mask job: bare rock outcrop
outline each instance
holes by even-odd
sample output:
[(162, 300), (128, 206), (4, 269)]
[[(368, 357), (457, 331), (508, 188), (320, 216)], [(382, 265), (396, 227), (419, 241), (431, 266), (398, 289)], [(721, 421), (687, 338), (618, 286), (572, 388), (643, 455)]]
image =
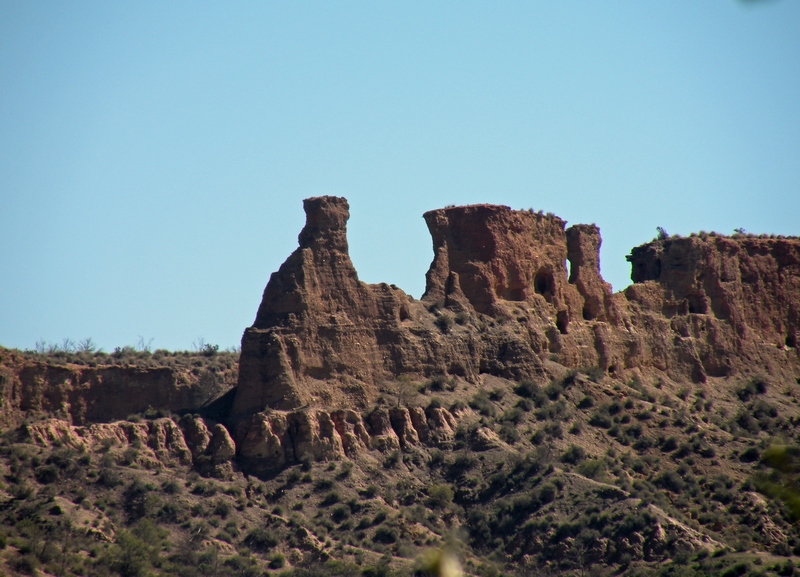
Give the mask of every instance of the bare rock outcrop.
[(507, 207), (492, 205), (474, 205), (429, 211), (423, 215), (433, 238), (434, 259), (426, 276), (427, 286), (424, 299), (444, 301), (457, 287), (448, 279), (457, 278), (459, 291), (477, 312), (496, 317), (508, 312), (504, 302), (531, 302), (538, 296), (555, 309), (557, 321), (565, 325), (580, 314), (580, 296), (574, 286), (568, 285), (566, 270), (567, 246), (564, 228), (566, 223), (558, 217), (530, 211), (515, 211)]
[(236, 446), (232, 438), (226, 428), (220, 424), (215, 424), (211, 430), (211, 438), (205, 452), (209, 457), (213, 464), (219, 464), (231, 461), (236, 456)]
[(59, 365), (29, 359), (16, 352), (0, 348), (0, 424), (13, 427), (20, 423), (24, 415), (58, 415), (76, 425), (114, 421), (151, 409), (174, 412), (198, 409), (230, 388), (222, 379), (206, 374), (196, 375), (190, 371), (163, 367), (149, 368), (126, 366), (89, 366), (65, 364)]
[(599, 228), (595, 225), (577, 224), (566, 230), (567, 246), (567, 257), (570, 263), (570, 272), (568, 282), (574, 285), (583, 299), (582, 318), (587, 321), (596, 320), (617, 324), (618, 318), (610, 284), (604, 281), (600, 273), (599, 253), (601, 244), (601, 238)]
[(137, 450), (145, 461), (164, 463), (178, 462), (184, 464), (192, 464), (192, 453), (187, 446), (181, 429), (170, 419), (164, 418), (143, 422), (120, 421), (115, 423), (96, 423), (85, 426), (75, 426), (64, 420), (52, 418), (22, 425), (18, 432), (18, 439), (44, 447), (63, 446), (88, 450), (104, 447), (108, 449), (115, 447), (121, 450), (131, 447)]
[[(231, 416), (235, 422), (266, 409), (297, 410), (303, 407), (365, 407), (376, 398), (380, 384), (404, 375), (414, 378), (451, 374), (476, 383), (483, 373), (514, 379), (546, 375), (549, 359), (571, 368), (596, 366), (611, 374), (629, 369), (664, 371), (673, 380), (702, 382), (709, 376), (729, 375), (755, 364), (774, 374), (789, 376), (800, 368), (797, 341), (800, 312), (800, 241), (796, 239), (758, 239), (742, 236), (657, 240), (637, 248), (631, 254), (634, 284), (616, 295), (600, 275), (599, 254), (601, 239), (597, 226), (580, 224), (565, 229), (566, 222), (555, 216), (487, 204), (434, 210), (424, 214), (433, 239), (434, 258), (427, 275), (427, 289), (422, 301), (416, 301), (395, 286), (362, 284), (349, 257), (345, 230), (350, 208), (344, 198), (322, 197), (305, 200), (307, 222), (299, 236), (299, 247), (270, 278), (254, 323), (243, 335), (238, 388)], [(406, 422), (405, 415), (385, 416), (369, 427), (388, 431), (387, 421)], [(387, 435), (386, 446), (414, 444), (414, 437)], [(430, 433), (417, 429), (419, 439), (428, 442)], [(420, 418), (409, 412), (411, 424)]]
[(400, 290), (386, 285), (367, 285), (359, 280), (349, 256), (346, 232), (349, 209), (346, 199), (333, 197), (308, 198), (304, 203), (308, 221), (299, 236), (299, 247), (270, 278), (253, 326), (246, 330), (242, 340), (239, 387), (233, 409), (233, 415), (245, 415), (264, 408), (293, 409), (317, 399), (327, 399), (333, 391), (325, 381), (338, 380), (352, 398), (365, 402), (370, 393), (365, 387), (388, 375), (385, 364), (389, 364), (395, 348), (403, 350), (400, 326), (408, 317), (409, 297)]
[(210, 427), (199, 417), (185, 416), (178, 425), (172, 419), (164, 418), (135, 422), (123, 421), (76, 426), (63, 419), (51, 418), (24, 424), (17, 431), (18, 440), (44, 447), (65, 446), (80, 450), (114, 450), (122, 454), (128, 449), (135, 449), (134, 459), (148, 466), (158, 466), (176, 463), (196, 466), (201, 472), (218, 476), (230, 471), (237, 451), (235, 442), (225, 427), (217, 423)]
[(644, 346), (664, 361), (658, 362), (669, 372), (670, 365), (683, 364), (691, 368), (692, 380), (701, 381), (708, 376), (727, 376), (751, 364), (776, 377), (794, 375), (798, 360), (797, 336), (800, 325), (800, 241), (796, 238), (761, 238), (739, 235), (732, 237), (706, 235), (655, 241), (635, 248), (628, 258), (632, 265), (633, 283), (624, 293), (631, 306), (632, 317), (637, 324), (659, 324), (675, 340), (670, 344), (649, 342)]
[(278, 470), (287, 465), (310, 461), (338, 460), (345, 458), (355, 459), (365, 451), (377, 451), (385, 453), (401, 449), (408, 450), (415, 446), (442, 446), (452, 441), (457, 424), (454, 416), (444, 408), (437, 408), (427, 414), (420, 408), (394, 407), (390, 409), (378, 408), (364, 416), (352, 410), (329, 411), (310, 409), (298, 411), (271, 411), (258, 413), (240, 422), (237, 429), (238, 455), (244, 466), (252, 472), (260, 473)]
[(211, 440), (211, 433), (202, 418), (191, 415), (186, 415), (182, 418), (180, 423), (184, 433), (184, 437), (187, 445), (191, 451), (193, 459), (196, 459), (205, 454)]

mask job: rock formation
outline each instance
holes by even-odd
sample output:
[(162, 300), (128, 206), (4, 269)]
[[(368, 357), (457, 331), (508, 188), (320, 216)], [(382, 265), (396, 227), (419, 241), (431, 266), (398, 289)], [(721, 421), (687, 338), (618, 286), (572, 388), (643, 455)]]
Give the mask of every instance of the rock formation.
[(266, 407), (293, 409), (331, 391), (325, 381), (333, 379), (350, 389), (349, 394), (364, 403), (368, 395), (363, 384), (370, 385), (387, 374), (384, 365), (390, 364), (394, 346), (402, 350), (400, 326), (408, 317), (408, 297), (401, 290), (384, 285), (367, 285), (360, 282), (349, 256), (346, 232), (349, 211), (346, 199), (323, 197), (305, 200), (307, 222), (299, 237), (299, 247), (269, 280), (253, 326), (245, 331), (240, 367), (244, 373), (233, 409), (236, 416)]
[(27, 359), (10, 351), (0, 350), (0, 425), (13, 425), (24, 414), (57, 414), (77, 425), (112, 421), (151, 409), (174, 412), (198, 409), (225, 392), (231, 385), (226, 385), (222, 376), (204, 372), (198, 376), (190, 371), (163, 367), (149, 368), (130, 366), (103, 366), (91, 367), (65, 364), (61, 366)]
[(150, 468), (156, 468), (173, 464), (194, 464), (202, 473), (217, 476), (224, 476), (232, 471), (231, 462), (236, 455), (236, 446), (226, 428), (220, 424), (213, 424), (210, 429), (202, 419), (188, 415), (181, 420), (180, 426), (168, 417), (139, 422), (121, 421), (110, 423), (95, 423), (83, 426), (75, 426), (64, 420), (55, 418), (44, 419), (33, 423), (25, 423), (17, 430), (17, 440), (31, 443), (43, 447), (64, 446), (81, 450), (115, 449), (119, 454), (129, 449), (135, 449), (129, 458)]
[(551, 359), (570, 368), (597, 366), (610, 373), (632, 369), (664, 371), (671, 379), (697, 382), (743, 370), (754, 360), (772, 374), (794, 374), (798, 369), (797, 336), (800, 316), (800, 241), (796, 239), (765, 239), (740, 236), (658, 240), (636, 248), (631, 255), (633, 285), (614, 295), (599, 271), (600, 232), (596, 226), (579, 224), (566, 229), (564, 221), (555, 216), (487, 204), (434, 210), (424, 215), (432, 236), (434, 255), (421, 302), (386, 284), (368, 285), (360, 281), (349, 257), (346, 230), (349, 206), (344, 198), (322, 197), (304, 201), (308, 221), (299, 236), (299, 247), (270, 278), (254, 323), (243, 335), (239, 382), (231, 417), (238, 421), (265, 409), (292, 410), (308, 405), (367, 407), (382, 384), (404, 375), (414, 378), (451, 374), (475, 383), (483, 373), (517, 379), (545, 374)]
[(336, 460), (346, 457), (354, 459), (362, 452), (372, 450), (387, 452), (419, 446), (447, 447), (453, 438), (456, 421), (452, 414), (445, 408), (433, 408), (426, 411), (418, 407), (411, 408), (395, 407), (390, 409), (377, 408), (365, 416), (358, 412), (348, 409), (329, 411), (312, 409), (299, 411), (271, 411), (258, 413), (239, 423), (237, 431), (239, 457), (243, 465), (252, 472), (261, 473), (276, 471), (288, 465), (309, 461)]
[[(725, 237), (710, 235), (655, 240), (632, 250), (632, 286), (614, 295), (599, 268), (600, 229), (593, 225), (570, 226), (556, 216), (488, 204), (432, 210), (424, 215), (432, 236), (434, 253), (423, 298), (418, 301), (392, 285), (361, 283), (349, 256), (346, 229), (350, 209), (344, 198), (322, 197), (304, 201), (307, 217), (297, 248), (269, 280), (254, 322), (243, 334), (237, 389), (226, 425), (209, 425), (201, 418), (185, 414), (180, 426), (193, 462), (215, 470), (238, 455), (253, 470), (275, 470), (288, 463), (354, 456), (367, 449), (389, 451), (424, 446), (450, 446), (459, 420), (446, 409), (373, 405), (381, 391), (397, 392), (409, 383), (435, 377), (479, 385), (491, 376), (514, 379), (549, 377), (567, 368), (594, 368), (613, 375), (657, 373), (677, 382), (704, 382), (707, 378), (759, 371), (778, 379), (794, 379), (800, 372), (797, 336), (800, 325), (800, 240), (793, 238)], [(1, 416), (7, 425), (24, 413), (52, 414), (76, 426), (106, 422), (148, 409), (192, 412), (209, 400), (203, 381), (166, 368), (55, 366), (5, 354), (0, 372)], [(482, 430), (471, 440), (475, 447), (489, 447), (501, 442)]]
[[(656, 282), (662, 291), (660, 312), (667, 318), (691, 315), (703, 317), (717, 330), (725, 331), (730, 342), (725, 355), (754, 355), (759, 341), (780, 348), (797, 350), (797, 335), (800, 328), (800, 242), (795, 238), (760, 238), (738, 235), (732, 238), (713, 235), (704, 237), (672, 238), (634, 248), (629, 258), (632, 265), (632, 280), (638, 284)], [(706, 356), (711, 367), (718, 351), (710, 351)]]

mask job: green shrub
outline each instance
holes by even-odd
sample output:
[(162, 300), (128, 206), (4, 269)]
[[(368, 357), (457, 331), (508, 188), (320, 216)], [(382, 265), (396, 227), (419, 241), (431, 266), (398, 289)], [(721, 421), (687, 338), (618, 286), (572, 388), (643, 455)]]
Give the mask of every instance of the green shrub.
[(439, 392), (444, 391), (448, 383), (448, 378), (444, 375), (435, 375), (427, 382), (425, 388), (429, 388), (433, 391)]
[(478, 463), (477, 459), (470, 453), (464, 452), (460, 452), (449, 465), (448, 475), (452, 477), (458, 476), (474, 468)]
[(452, 504), (454, 496), (454, 492), (451, 486), (446, 484), (434, 484), (429, 487), (427, 492), (428, 496), (428, 504), (433, 508), (445, 508)]
[(597, 479), (602, 475), (605, 469), (605, 465), (602, 461), (595, 459), (586, 460), (578, 464), (576, 471), (580, 474), (591, 479)]
[(442, 408), (444, 405), (442, 401), (439, 397), (432, 397), (428, 405), (426, 410), (429, 411), (436, 409)]
[(59, 469), (55, 464), (50, 464), (39, 467), (35, 471), (35, 479), (41, 484), (50, 484), (56, 482), (59, 478)]
[(349, 461), (344, 461), (340, 466), (339, 473), (336, 478), (342, 479), (346, 479), (351, 475), (353, 467), (353, 463)]
[(658, 486), (677, 494), (681, 493), (685, 487), (685, 483), (679, 474), (671, 469), (658, 474), (654, 480), (654, 483)]
[(334, 486), (334, 482), (330, 479), (318, 479), (314, 484), (314, 488), (316, 492), (321, 492), (329, 490)]
[(546, 483), (540, 487), (538, 497), (540, 503), (545, 504), (552, 502), (555, 498), (557, 491), (556, 487), (550, 483)]
[(389, 469), (395, 468), (400, 462), (400, 455), (399, 451), (395, 450), (387, 455), (383, 463), (384, 468)]
[(361, 495), (366, 498), (371, 499), (375, 497), (379, 493), (380, 489), (377, 485), (371, 484), (361, 491)]
[(553, 401), (557, 400), (564, 393), (564, 388), (557, 382), (553, 381), (544, 388), (543, 392), (549, 399)]
[(741, 401), (746, 402), (750, 400), (754, 396), (766, 393), (768, 384), (766, 380), (763, 376), (756, 376), (751, 379), (736, 391), (737, 395)]
[(236, 575), (239, 577), (256, 577), (261, 573), (258, 569), (256, 559), (238, 554), (225, 560), (223, 564), (231, 569), (231, 574)]
[(381, 510), (376, 514), (371, 523), (373, 525), (379, 525), (383, 523), (388, 517), (388, 513), (384, 510)]
[(279, 569), (285, 566), (285, 556), (280, 553), (274, 553), (270, 558), (269, 568), (273, 569)]
[(600, 382), (605, 376), (605, 371), (597, 366), (593, 366), (595, 367), (583, 368), (580, 370), (588, 376), (591, 381), (596, 382)]
[(228, 501), (220, 499), (216, 503), (213, 510), (213, 513), (223, 519), (226, 519), (233, 509), (232, 505)]
[(757, 448), (753, 447), (749, 447), (739, 455), (739, 460), (742, 462), (749, 463), (757, 461), (760, 457), (760, 453)]
[(341, 497), (339, 493), (335, 491), (332, 491), (326, 495), (323, 499), (320, 504), (322, 506), (329, 506), (341, 502)]
[(541, 407), (548, 402), (548, 397), (537, 384), (529, 380), (523, 380), (515, 387), (514, 391), (519, 397), (530, 399), (537, 407)]
[(506, 422), (501, 425), (499, 433), (500, 438), (507, 443), (512, 444), (516, 443), (520, 439), (520, 435), (515, 426), (512, 423)]
[(664, 452), (671, 452), (678, 448), (678, 440), (675, 436), (671, 436), (664, 440), (664, 441), (661, 445), (660, 449)]
[(567, 463), (571, 464), (575, 464), (581, 461), (585, 458), (585, 450), (581, 447), (576, 445), (572, 445), (561, 455), (561, 461)]
[(28, 575), (38, 575), (38, 570), (41, 564), (34, 554), (27, 553), (29, 554), (20, 555), (14, 558), (11, 562), (11, 566), (18, 572)]
[(739, 577), (748, 573), (749, 568), (749, 564), (744, 562), (740, 562), (728, 568), (723, 572), (721, 573), (721, 577)]
[(179, 494), (181, 490), (180, 485), (174, 480), (167, 480), (162, 483), (162, 490), (164, 493), (172, 495)]
[(544, 425), (544, 432), (550, 436), (559, 439), (563, 438), (563, 430), (560, 422), (550, 422)]
[(374, 537), (374, 540), (379, 543), (388, 544), (392, 544), (398, 541), (398, 533), (395, 528), (382, 526), (376, 529)]
[(331, 513), (331, 517), (334, 523), (339, 524), (346, 520), (351, 516), (350, 509), (343, 505), (338, 505), (332, 509)]
[(610, 416), (606, 412), (602, 411), (598, 411), (590, 417), (589, 422), (590, 425), (601, 428), (608, 429), (612, 426), (612, 422)]
[(256, 552), (265, 553), (277, 546), (278, 540), (275, 536), (266, 529), (262, 528), (256, 528), (247, 533), (243, 541), (247, 547)]
[(494, 417), (496, 414), (496, 408), (494, 404), (490, 399), (486, 391), (482, 389), (477, 392), (469, 402), (469, 406), (477, 411), (482, 415), (489, 417)]

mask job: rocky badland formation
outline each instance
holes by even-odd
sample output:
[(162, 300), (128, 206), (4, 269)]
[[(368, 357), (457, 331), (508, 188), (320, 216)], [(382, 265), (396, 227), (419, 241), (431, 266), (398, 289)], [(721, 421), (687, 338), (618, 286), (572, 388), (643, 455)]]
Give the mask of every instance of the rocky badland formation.
[[(426, 494), (425, 483), (437, 478), (452, 487), (443, 524), (466, 529), (474, 555), (486, 547), (516, 567), (585, 568), (593, 563), (660, 562), (680, 552), (718, 551), (729, 545), (724, 521), (759, 510), (757, 545), (767, 551), (795, 538), (786, 525), (770, 521), (776, 509), (748, 487), (725, 502), (728, 509), (704, 525), (693, 511), (704, 487), (747, 481), (756, 458), (737, 458), (775, 435), (797, 437), (800, 366), (800, 239), (709, 235), (658, 239), (631, 250), (632, 285), (615, 295), (599, 273), (600, 230), (594, 225), (571, 225), (553, 215), (489, 205), (453, 207), (425, 212), (434, 254), (419, 301), (393, 285), (361, 283), (347, 251), (348, 202), (343, 198), (321, 197), (304, 201), (307, 220), (296, 249), (268, 281), (253, 325), (244, 331), (238, 369), (207, 366), (202, 359), (192, 367), (60, 363), (2, 350), (0, 420), (13, 441), (50, 449), (65, 446), (85, 452), (116, 450), (123, 465), (153, 469), (188, 466), (206, 476), (236, 481), (244, 473), (264, 480), (269, 499), (308, 499), (283, 472), (297, 466), (312, 470), (316, 463), (356, 462), (358, 474), (342, 473), (341, 479), (392, 481), (391, 493)], [(436, 542), (436, 522), (399, 517), (393, 528), (417, 542)], [(316, 560), (337, 557), (303, 524), (299, 550), (311, 551)], [(564, 519), (589, 519), (595, 510), (605, 510), (603, 521), (580, 521), (598, 534), (588, 541), (578, 529), (564, 529)], [(663, 468), (655, 456), (674, 451), (672, 465)], [(675, 487), (696, 487), (684, 503)], [(401, 497), (382, 497), (386, 507), (400, 507)], [(160, 411), (144, 421), (129, 415)], [(724, 445), (733, 457), (717, 457)], [(257, 499), (248, 480), (247, 499)], [(609, 532), (602, 525), (630, 528)], [(294, 551), (294, 565), (306, 558)], [(566, 560), (579, 553), (580, 563)]]
[[(366, 405), (376, 397), (378, 383), (406, 374), (413, 379), (449, 374), (475, 382), (481, 373), (517, 379), (545, 375), (547, 360), (555, 355), (561, 365), (571, 368), (598, 366), (609, 374), (632, 369), (657, 369), (675, 379), (703, 383), (708, 376), (725, 376), (754, 366), (773, 374), (795, 375), (798, 367), (796, 336), (800, 322), (800, 243), (795, 239), (697, 237), (660, 240), (637, 248), (631, 253), (634, 285), (615, 295), (599, 273), (600, 233), (595, 225), (576, 225), (565, 230), (565, 222), (554, 216), (483, 204), (431, 211), (424, 215), (433, 238), (434, 256), (421, 302), (393, 286), (361, 283), (348, 255), (346, 232), (349, 204), (342, 198), (325, 197), (306, 200), (307, 223), (299, 238), (299, 247), (270, 279), (254, 323), (243, 336), (239, 383), (232, 414), (238, 418), (267, 408), (288, 410), (307, 405)], [(449, 323), (458, 312), (470, 322)]]
[[(282, 433), (294, 427), (320, 438), (335, 452), (361, 446), (371, 422), (364, 423), (352, 412), (325, 412), (324, 407), (367, 407), (377, 396), (382, 383), (399, 378), (422, 379), (440, 375), (455, 376), (477, 384), (485, 374), (512, 379), (539, 378), (552, 373), (551, 362), (572, 369), (597, 366), (608, 374), (661, 371), (673, 380), (704, 383), (707, 378), (762, 371), (788, 379), (800, 373), (796, 336), (800, 322), (800, 242), (796, 239), (733, 238), (714, 236), (666, 239), (638, 247), (630, 254), (634, 284), (614, 295), (599, 271), (600, 232), (595, 225), (575, 225), (565, 230), (565, 222), (556, 216), (488, 204), (433, 210), (424, 215), (433, 239), (434, 259), (426, 276), (426, 291), (420, 302), (393, 286), (361, 283), (349, 257), (346, 230), (350, 207), (344, 198), (322, 197), (305, 200), (307, 222), (299, 237), (299, 247), (269, 280), (255, 322), (243, 335), (238, 386), (231, 416), (236, 422), (267, 409), (290, 411), (306, 406), (314, 409), (268, 417), (262, 414), (239, 426), (243, 457), (259, 460), (273, 453)], [(427, 437), (427, 430), (452, 429), (447, 419), (434, 416), (431, 424), (402, 408), (392, 417), (387, 413), (372, 419), (377, 436), (406, 436), (419, 423), (423, 429), (411, 438)], [(286, 462), (281, 455), (275, 462), (280, 467)]]

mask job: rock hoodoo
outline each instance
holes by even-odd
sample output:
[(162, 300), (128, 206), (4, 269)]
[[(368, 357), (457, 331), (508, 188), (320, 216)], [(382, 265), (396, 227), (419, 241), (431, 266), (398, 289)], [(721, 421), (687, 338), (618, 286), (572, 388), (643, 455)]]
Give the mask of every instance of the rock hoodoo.
[(339, 381), (351, 397), (363, 404), (369, 395), (365, 387), (388, 375), (397, 354), (404, 349), (402, 323), (408, 319), (409, 297), (400, 290), (384, 284), (368, 285), (359, 280), (348, 253), (346, 223), (349, 217), (348, 203), (344, 198), (323, 197), (307, 199), (304, 204), (308, 220), (299, 237), (299, 247), (269, 279), (254, 325), (246, 330), (242, 342), (239, 388), (233, 410), (237, 416), (267, 407), (291, 409), (330, 395), (329, 379)]
[(314, 405), (364, 407), (377, 395), (377, 387), (400, 376), (423, 377), (451, 375), (474, 381), (484, 374), (520, 379), (545, 374), (550, 360), (572, 368), (596, 366), (610, 373), (632, 369), (662, 371), (675, 380), (703, 381), (709, 376), (723, 376), (745, 368), (754, 359), (773, 374), (796, 372), (798, 365), (797, 332), (800, 325), (800, 240), (735, 236), (657, 240), (632, 250), (633, 285), (614, 295), (599, 271), (600, 232), (596, 226), (579, 224), (565, 229), (566, 222), (555, 216), (488, 204), (432, 210), (424, 215), (433, 239), (434, 258), (427, 275), (426, 293), (419, 302), (392, 285), (361, 283), (349, 257), (346, 230), (350, 210), (344, 198), (322, 197), (304, 201), (308, 221), (299, 236), (299, 247), (270, 278), (254, 323), (243, 335), (238, 389), (231, 414), (237, 421), (266, 409), (291, 411)]

